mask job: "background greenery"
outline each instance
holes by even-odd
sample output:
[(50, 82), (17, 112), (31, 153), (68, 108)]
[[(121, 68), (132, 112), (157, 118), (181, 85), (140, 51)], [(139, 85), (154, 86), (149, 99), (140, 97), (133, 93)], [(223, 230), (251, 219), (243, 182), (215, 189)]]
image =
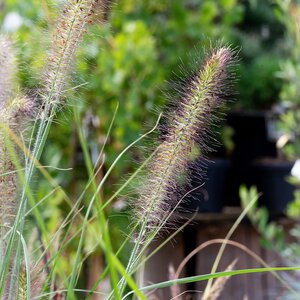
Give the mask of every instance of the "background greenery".
[[(279, 68), (279, 63), (284, 51), (282, 44), (283, 29), (274, 12), (274, 5), (269, 1), (240, 1), (234, 0), (204, 1), (186, 0), (151, 1), (121, 0), (111, 4), (107, 1), (106, 14), (102, 26), (93, 26), (92, 33), (80, 51), (76, 73), (78, 74), (73, 86), (84, 84), (79, 89), (81, 98), (72, 103), (68, 98), (68, 104), (80, 105), (91, 145), (96, 152), (104, 138), (117, 103), (121, 102), (114, 127), (109, 139), (109, 146), (106, 151), (108, 164), (113, 160), (113, 156), (145, 129), (145, 123), (152, 124), (157, 115), (156, 109), (166, 102), (165, 92), (169, 89), (168, 81), (174, 79), (181, 71), (178, 67), (181, 59), (183, 67), (188, 68), (193, 57), (198, 56), (204, 46), (208, 46), (211, 41), (221, 40), (225, 43), (229, 43), (240, 48), (240, 65), (238, 70), (237, 99), (233, 106), (238, 108), (257, 109), (267, 109), (277, 101), (281, 83), (275, 75)], [(23, 25), (14, 33), (18, 41), (21, 72), (20, 76), (25, 87), (35, 86), (35, 80), (40, 72), (41, 62), (45, 55), (46, 34), (44, 29), (54, 23), (58, 8), (56, 1), (22, 1), (10, 0), (2, 4), (0, 21), (4, 22), (9, 13), (17, 13), (22, 20)], [(72, 133), (76, 130), (68, 124), (72, 114), (65, 113), (67, 122), (60, 124), (49, 142), (48, 154), (44, 155), (54, 164), (63, 159), (65, 166), (69, 166), (70, 160), (76, 160), (76, 141), (72, 140)], [(116, 172), (121, 173), (128, 168), (128, 162), (123, 161), (123, 165)], [(69, 94), (72, 99), (77, 98), (77, 92)], [(71, 179), (64, 177), (67, 182)]]

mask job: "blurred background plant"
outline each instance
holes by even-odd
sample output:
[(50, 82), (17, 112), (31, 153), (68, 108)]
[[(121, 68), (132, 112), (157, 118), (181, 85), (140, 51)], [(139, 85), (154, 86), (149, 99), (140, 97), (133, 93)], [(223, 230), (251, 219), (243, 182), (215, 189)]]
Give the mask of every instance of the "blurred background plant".
[(300, 4), (296, 1), (289, 0), (287, 1), (276, 1), (277, 5), (276, 14), (278, 18), (284, 26), (285, 37), (284, 41), (285, 49), (283, 57), (280, 62), (280, 70), (276, 75), (282, 80), (283, 84), (279, 95), (280, 101), (279, 105), (280, 119), (278, 123), (279, 133), (281, 136), (282, 145), (279, 145), (283, 153), (284, 157), (290, 160), (297, 160), (300, 156), (300, 131), (299, 127), (300, 117), (300, 89), (299, 85), (300, 65), (300, 30)]
[(238, 26), (236, 40), (241, 46), (241, 61), (239, 75), (240, 75), (239, 90), (239, 100), (236, 104), (237, 108), (251, 110), (268, 110), (273, 104), (277, 102), (279, 92), (282, 84), (280, 80), (273, 77), (274, 73), (279, 71), (279, 64), (283, 49), (283, 27), (274, 13), (274, 6), (272, 1), (261, 1), (252, 0), (244, 2), (244, 16), (243, 20)]
[[(299, 224), (300, 212), (300, 182), (299, 169), (300, 147), (300, 133), (299, 129), (300, 115), (300, 87), (299, 83), (300, 73), (300, 65), (299, 61), (300, 53), (300, 1), (286, 0), (287, 1), (275, 0), (274, 12), (277, 19), (283, 26), (281, 29), (284, 33), (280, 51), (280, 55), (277, 60), (277, 70), (279, 65), (279, 70), (272, 73), (281, 81), (281, 86), (278, 95), (278, 101), (273, 103), (272, 113), (275, 114), (275, 136), (277, 140), (276, 146), (278, 151), (278, 157), (279, 161), (289, 160), (295, 163), (293, 168), (289, 170), (284, 179), (294, 186), (294, 200), (291, 199), (284, 211), (281, 211), (281, 215), (288, 218), (280, 218), (272, 216), (272, 212), (265, 207), (260, 205), (260, 199), (249, 211), (247, 215), (249, 219), (261, 236), (261, 243), (265, 248), (275, 252), (282, 258), (284, 262), (290, 265), (294, 265), (299, 264), (300, 252), (300, 228)], [(244, 208), (258, 193), (256, 187), (252, 186), (247, 189), (246, 186), (240, 186), (240, 194), (241, 204)], [(297, 292), (300, 290), (299, 281), (299, 271), (292, 274), (286, 274), (285, 278)], [(289, 291), (284, 289), (278, 292), (281, 299), (297, 299), (299, 298)], [(281, 199), (283, 204), (288, 199)]]

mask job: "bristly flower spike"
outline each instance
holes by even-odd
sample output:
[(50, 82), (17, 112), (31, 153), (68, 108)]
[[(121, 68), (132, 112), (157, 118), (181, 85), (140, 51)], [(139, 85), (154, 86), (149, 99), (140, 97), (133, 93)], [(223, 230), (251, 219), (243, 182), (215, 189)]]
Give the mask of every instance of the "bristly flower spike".
[(66, 88), (74, 54), (81, 39), (86, 30), (87, 25), (93, 21), (96, 13), (100, 12), (101, 0), (69, 0), (62, 12), (52, 39), (52, 46), (48, 57), (44, 76), (45, 78), (44, 89), (42, 93), (43, 103), (45, 105), (49, 104), (51, 108), (54, 104), (58, 104), (65, 88)]
[(1, 35), (0, 38), (0, 224), (6, 226), (13, 226), (15, 212), (17, 208), (16, 204), (17, 188), (17, 178), (14, 165), (13, 164), (10, 157), (10, 152), (7, 146), (8, 130), (13, 130), (15, 133), (24, 131), (24, 123), (28, 120), (35, 109), (33, 101), (28, 97), (16, 95), (15, 85), (17, 68), (15, 55), (12, 43), (7, 37)]
[(22, 136), (27, 127), (27, 123), (34, 117), (36, 109), (35, 103), (31, 98), (24, 96), (15, 96), (14, 98), (7, 101), (3, 107), (0, 107), (0, 218), (1, 224), (6, 224), (6, 226), (12, 226), (14, 221), (14, 217), (18, 206), (16, 202), (17, 192), (18, 194), (17, 174), (13, 163), (11, 159), (11, 154), (7, 144), (7, 139), (10, 139), (9, 134), (9, 130), (13, 131), (18, 136)]
[(173, 195), (178, 185), (178, 180), (186, 171), (190, 162), (191, 150), (194, 146), (199, 145), (201, 154), (205, 153), (209, 148), (209, 127), (216, 120), (214, 112), (220, 108), (224, 103), (228, 94), (228, 89), (232, 75), (232, 65), (236, 57), (236, 52), (228, 47), (222, 47), (211, 51), (210, 55), (204, 61), (202, 67), (191, 80), (181, 93), (181, 98), (176, 110), (172, 112), (167, 117), (169, 121), (167, 125), (167, 132), (162, 143), (158, 147), (153, 159), (150, 163), (148, 168), (144, 186), (141, 190), (139, 198), (135, 206), (135, 214), (141, 225), (140, 242), (146, 239), (148, 234), (156, 230), (163, 225), (174, 206)]

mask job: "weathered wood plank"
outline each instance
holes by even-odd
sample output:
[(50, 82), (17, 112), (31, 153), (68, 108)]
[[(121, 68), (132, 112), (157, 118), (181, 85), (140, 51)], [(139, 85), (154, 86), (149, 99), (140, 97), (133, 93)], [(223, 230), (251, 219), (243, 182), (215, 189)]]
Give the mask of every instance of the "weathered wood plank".
[[(156, 254), (152, 256), (145, 266), (145, 272), (139, 277), (143, 278), (143, 286), (150, 284), (169, 280), (169, 266), (172, 264), (176, 270), (180, 263), (184, 258), (184, 248), (183, 237), (182, 233), (178, 233), (176, 238), (169, 242), (161, 249)], [(151, 300), (158, 300), (171, 299), (171, 293), (170, 288), (164, 288), (162, 289), (156, 290), (151, 293), (148, 298)], [(162, 238), (158, 238), (152, 245), (147, 254), (149, 254), (160, 245), (165, 240)], [(181, 286), (183, 292), (185, 290), (185, 286)], [(185, 276), (184, 271), (181, 276)]]
[[(219, 298), (219, 300), (233, 299), (247, 299), (268, 300), (274, 299), (274, 290), (271, 294), (271, 289), (274, 289), (278, 290), (278, 283), (276, 279), (274, 280), (271, 274), (244, 274), (246, 275), (235, 276), (229, 279), (225, 286), (222, 294)], [(243, 245), (265, 260), (270, 261), (272, 254), (263, 250), (260, 245), (259, 236), (249, 224), (241, 224), (233, 235), (231, 239)], [(218, 269), (220, 271), (225, 269), (233, 260), (237, 258), (236, 268), (239, 269), (261, 267), (261, 266), (257, 261), (242, 250), (231, 245), (227, 245), (223, 254), (220, 265)], [(221, 222), (222, 224), (214, 225), (198, 226), (198, 245), (206, 241), (225, 237), (232, 224), (225, 222)], [(197, 274), (209, 273), (213, 264), (220, 246), (221, 245), (213, 245), (198, 254), (197, 269)], [(205, 286), (203, 282), (196, 285), (198, 290), (203, 290)]]

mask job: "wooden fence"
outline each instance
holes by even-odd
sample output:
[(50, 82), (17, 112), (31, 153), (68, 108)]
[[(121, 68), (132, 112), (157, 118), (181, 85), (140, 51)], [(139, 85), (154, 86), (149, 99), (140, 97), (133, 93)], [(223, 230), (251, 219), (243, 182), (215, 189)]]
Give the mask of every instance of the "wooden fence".
[[(170, 273), (170, 266), (173, 266), (175, 270), (186, 256), (199, 245), (217, 239), (224, 239), (235, 221), (237, 213), (228, 213), (230, 214), (198, 215), (191, 225), (187, 227), (150, 259), (145, 268), (145, 272), (144, 276), (145, 280), (144, 284), (155, 283), (171, 279), (174, 275), (172, 271)], [(230, 263), (237, 259), (235, 269), (239, 269), (263, 267), (259, 259), (261, 259), (270, 266), (282, 266), (284, 265), (279, 256), (274, 253), (263, 248), (260, 243), (260, 239), (259, 235), (249, 222), (244, 222), (239, 225), (230, 239), (234, 245), (226, 245), (224, 252), (221, 259), (218, 271), (224, 271)], [(261, 273), (257, 274), (240, 275), (231, 277), (226, 284), (218, 300), (247, 300), (269, 300), (280, 299), (286, 288), (272, 273)], [(190, 276), (210, 273), (215, 260), (221, 245), (216, 243), (211, 243), (194, 256), (185, 267), (181, 276), (189, 275)], [(207, 283), (203, 281), (179, 287), (181, 292), (186, 291), (182, 296), (173, 299), (200, 299)], [(178, 292), (173, 287), (173, 294), (170, 288), (159, 289), (149, 294), (149, 299), (154, 300), (163, 300), (172, 299)], [(161, 237), (153, 245), (149, 253), (165, 240)]]

